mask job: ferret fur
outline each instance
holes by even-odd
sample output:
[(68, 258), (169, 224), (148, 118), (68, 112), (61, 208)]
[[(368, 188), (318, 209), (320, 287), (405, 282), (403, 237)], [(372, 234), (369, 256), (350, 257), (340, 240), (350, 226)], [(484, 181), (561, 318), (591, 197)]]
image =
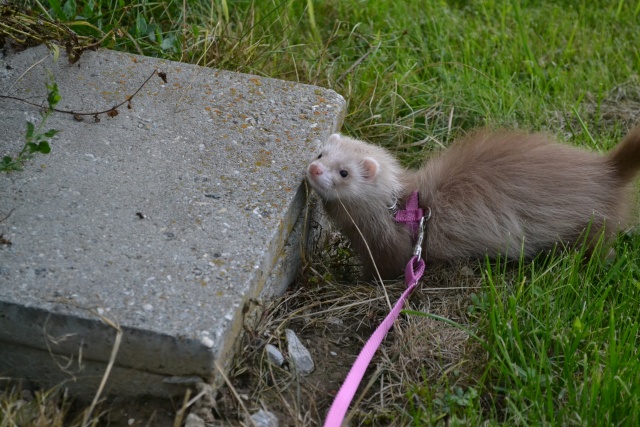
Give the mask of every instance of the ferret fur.
[(402, 209), (411, 192), (418, 189), (420, 207), (432, 210), (422, 250), (428, 260), (449, 262), (502, 255), (514, 260), (523, 256), (530, 258), (543, 251), (550, 250), (558, 243), (571, 246), (584, 241), (591, 247), (602, 237), (609, 243), (619, 230), (629, 225), (633, 198), (632, 182), (640, 167), (640, 126), (634, 129), (608, 154), (604, 155), (557, 143), (544, 134), (532, 134), (516, 131), (477, 131), (458, 141), (416, 170), (405, 170), (388, 151), (380, 147), (336, 134), (330, 136), (321, 153), (307, 168), (307, 180), (319, 195), (328, 216), (350, 240), (364, 267), (364, 277), (375, 277), (374, 262), (382, 278), (395, 278), (401, 275), (412, 254), (413, 238), (406, 225), (395, 223), (391, 208), (395, 205)]

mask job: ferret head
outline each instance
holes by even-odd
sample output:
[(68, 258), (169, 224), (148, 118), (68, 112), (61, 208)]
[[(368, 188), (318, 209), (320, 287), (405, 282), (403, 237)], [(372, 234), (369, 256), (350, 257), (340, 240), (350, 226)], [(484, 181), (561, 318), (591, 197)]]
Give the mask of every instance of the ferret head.
[(324, 201), (331, 201), (339, 199), (345, 202), (370, 202), (374, 199), (378, 199), (387, 204), (393, 204), (393, 200), (401, 192), (400, 176), (403, 170), (395, 158), (383, 148), (336, 134), (332, 134), (325, 144), (321, 152), (309, 166), (307, 170), (307, 180)]

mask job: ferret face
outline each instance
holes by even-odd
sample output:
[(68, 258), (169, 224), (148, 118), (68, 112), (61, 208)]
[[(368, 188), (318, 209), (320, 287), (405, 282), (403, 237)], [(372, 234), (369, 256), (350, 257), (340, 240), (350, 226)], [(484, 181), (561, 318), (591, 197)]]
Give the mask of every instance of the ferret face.
[(307, 179), (314, 190), (326, 201), (336, 200), (339, 198), (343, 201), (366, 198), (376, 193), (376, 183), (380, 167), (379, 163), (372, 157), (367, 156), (356, 143), (365, 144), (347, 138), (343, 138), (337, 134), (332, 134), (320, 153), (307, 169)]

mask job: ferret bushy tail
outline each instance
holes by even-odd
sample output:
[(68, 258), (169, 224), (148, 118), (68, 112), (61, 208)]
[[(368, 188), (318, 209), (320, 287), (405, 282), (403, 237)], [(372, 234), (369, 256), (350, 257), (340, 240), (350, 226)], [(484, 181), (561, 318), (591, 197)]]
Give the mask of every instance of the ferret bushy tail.
[(632, 129), (622, 141), (609, 153), (608, 158), (609, 163), (613, 166), (615, 172), (620, 179), (625, 183), (632, 180), (640, 170), (640, 125)]

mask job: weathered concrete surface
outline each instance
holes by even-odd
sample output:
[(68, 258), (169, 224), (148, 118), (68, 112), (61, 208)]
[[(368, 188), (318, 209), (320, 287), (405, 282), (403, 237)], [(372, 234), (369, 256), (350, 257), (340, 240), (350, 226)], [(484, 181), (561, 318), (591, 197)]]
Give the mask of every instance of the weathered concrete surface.
[[(116, 332), (102, 317), (120, 325), (124, 335), (108, 385), (112, 393), (166, 395), (176, 393), (175, 378), (196, 376), (219, 384), (218, 367), (226, 371), (243, 325), (243, 309), (252, 298), (267, 298), (282, 292), (293, 276), (300, 260), (300, 233), (291, 231), (302, 222), (306, 197), (302, 184), (305, 164), (321, 142), (341, 124), (345, 103), (337, 93), (326, 89), (108, 51), (85, 52), (78, 63), (70, 65), (63, 56), (56, 64), (47, 50), (41, 47), (0, 58), (0, 93), (40, 102), (44, 101), (50, 72), (59, 86), (62, 100), (57, 108), (85, 112), (107, 110), (135, 92), (156, 67), (167, 73), (168, 84), (155, 75), (116, 117), (101, 115), (98, 124), (90, 116), (81, 122), (66, 114), (55, 114), (44, 126), (60, 130), (49, 155), (37, 155), (22, 172), (0, 175), (0, 218), (12, 213), (0, 226), (5, 243), (0, 245), (0, 374), (36, 379), (53, 384), (66, 379), (81, 392), (94, 392), (114, 347)], [(38, 120), (38, 109), (15, 101), (0, 100), (0, 156), (18, 153), (23, 143), (26, 120)]]

